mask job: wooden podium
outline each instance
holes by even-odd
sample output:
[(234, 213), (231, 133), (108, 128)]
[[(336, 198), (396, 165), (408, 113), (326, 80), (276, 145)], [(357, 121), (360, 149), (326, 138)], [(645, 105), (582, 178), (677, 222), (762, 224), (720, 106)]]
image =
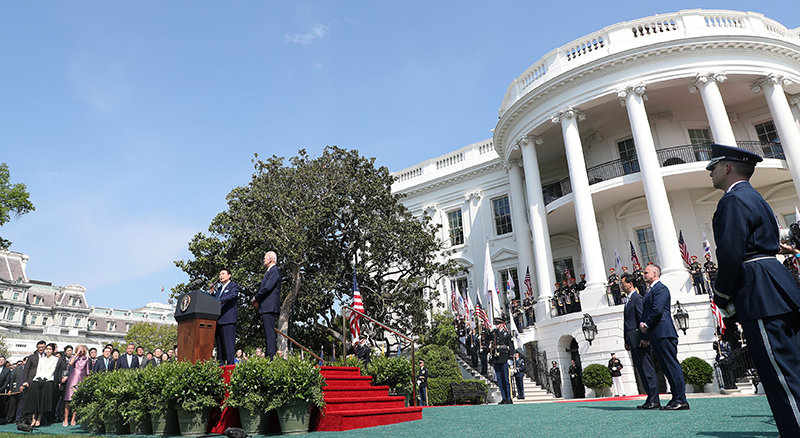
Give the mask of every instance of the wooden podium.
[(216, 324), (221, 308), (219, 300), (203, 291), (198, 290), (179, 295), (174, 315), (175, 319), (178, 323), (178, 360), (183, 361), (187, 360), (194, 363), (212, 358), (215, 339)]

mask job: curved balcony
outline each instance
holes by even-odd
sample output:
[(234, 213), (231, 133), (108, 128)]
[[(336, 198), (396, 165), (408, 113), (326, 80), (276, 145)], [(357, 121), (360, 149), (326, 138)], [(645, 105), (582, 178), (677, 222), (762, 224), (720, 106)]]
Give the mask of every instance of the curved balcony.
[[(704, 144), (686, 145), (667, 148), (657, 150), (657, 154), (661, 167), (703, 161), (710, 161), (711, 151), (710, 143)], [(587, 173), (590, 185), (626, 175), (640, 172), (639, 165), (636, 155), (611, 161), (588, 168)], [(737, 146), (757, 154), (763, 158), (786, 159), (780, 142), (742, 141), (737, 141)], [(544, 201), (546, 205), (572, 192), (570, 180), (569, 176), (559, 181), (543, 186)]]

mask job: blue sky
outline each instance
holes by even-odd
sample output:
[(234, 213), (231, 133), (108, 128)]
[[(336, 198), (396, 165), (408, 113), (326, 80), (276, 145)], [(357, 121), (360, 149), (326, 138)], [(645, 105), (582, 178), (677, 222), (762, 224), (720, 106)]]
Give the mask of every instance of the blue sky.
[(15, 242), (10, 249), (31, 255), (28, 277), (61, 285), (77, 283), (86, 287), (89, 305), (131, 308), (159, 299), (159, 290), (188, 280), (172, 261), (190, 257), (186, 246), (195, 233), (205, 231), (214, 216), (226, 208), (225, 197), (232, 188), (249, 182), (253, 154), (291, 156), (302, 148), (317, 156), (327, 144), (356, 150), (394, 171), (490, 137), (506, 87), (524, 70), (554, 48), (615, 23), (688, 8), (755, 10), (791, 28), (800, 27), (800, 11), (795, 2), (681, 1), (664, 2), (423, 1), (253, 1), (219, 2), (199, 1), (5, 2), (0, 15), (0, 160), (9, 164), (13, 182), (26, 183), (37, 210), (0, 228), (0, 236)]

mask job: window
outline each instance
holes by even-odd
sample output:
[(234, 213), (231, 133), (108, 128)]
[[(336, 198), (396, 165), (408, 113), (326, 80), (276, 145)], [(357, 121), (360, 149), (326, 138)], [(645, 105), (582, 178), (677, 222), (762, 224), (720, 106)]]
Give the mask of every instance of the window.
[(781, 143), (777, 132), (772, 120), (757, 124), (754, 126), (756, 130), (758, 137), (762, 144), (762, 149), (766, 158), (770, 158), (777, 157), (782, 151), (770, 144), (773, 143)]
[(14, 320), (15, 315), (15, 311), (10, 309), (7, 318), (9, 320)]
[(80, 299), (77, 297), (71, 297), (70, 302), (70, 306), (78, 306), (80, 303)]
[(80, 326), (82, 323), (82, 317), (76, 317), (75, 320), (75, 327), (80, 327)]
[(31, 325), (35, 325), (37, 321), (37, 317), (36, 315), (32, 315), (30, 319), (30, 323)]
[(20, 293), (18, 292), (14, 292), (13, 297), (12, 299), (14, 300), (18, 300), (20, 295)]
[(643, 267), (649, 263), (658, 264), (658, 259), (656, 246), (652, 227), (646, 227), (634, 230), (637, 238), (640, 259)]
[(89, 320), (88, 327), (89, 330), (94, 330), (96, 327), (97, 321), (95, 320)]
[(500, 271), (501, 284), (498, 284), (498, 288), (500, 289), (501, 293), (504, 297), (504, 299), (508, 300), (507, 289), (509, 271), (514, 284), (513, 292), (514, 299), (519, 299), (520, 282), (518, 280), (517, 271), (514, 267), (513, 269)]
[(711, 136), (709, 129), (688, 129), (688, 134), (692, 145), (696, 145), (693, 147), (695, 156), (698, 161), (706, 161), (711, 159), (710, 149), (707, 145), (713, 142)]
[(575, 273), (573, 261), (571, 257), (558, 260), (554, 260), (555, 277), (559, 284), (563, 282), (568, 280), (565, 270), (565, 267), (569, 269), (570, 274), (574, 280), (580, 277)]
[(460, 209), (447, 213), (448, 219), (449, 229), (449, 233), (451, 245), (462, 245), (464, 242), (463, 226), (462, 217), (462, 212)]
[(42, 303), (43, 301), (42, 297), (40, 296), (34, 296), (34, 304), (36, 304), (37, 305)]
[(636, 152), (634, 140), (631, 138), (624, 140), (617, 143), (624, 175), (639, 172), (640, 170)]
[(127, 325), (126, 323), (126, 331), (130, 331), (133, 325), (133, 324), (128, 323)]
[(510, 208), (508, 196), (506, 196), (493, 200), (492, 202), (497, 235), (501, 235), (513, 232), (510, 214)]
[(110, 331), (115, 331), (116, 329), (116, 323), (114, 322), (108, 322), (107, 325), (107, 330)]
[(66, 316), (62, 316), (61, 319), (61, 326), (66, 326), (68, 318)]
[(43, 326), (47, 325), (47, 323), (49, 319), (48, 317), (44, 316), (42, 320), (42, 324)]

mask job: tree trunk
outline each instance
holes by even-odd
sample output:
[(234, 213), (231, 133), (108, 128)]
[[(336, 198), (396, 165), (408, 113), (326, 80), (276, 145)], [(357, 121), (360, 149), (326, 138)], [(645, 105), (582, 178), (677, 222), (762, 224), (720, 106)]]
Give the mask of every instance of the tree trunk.
[[(293, 263), (292, 271), (293, 286), (289, 293), (284, 300), (282, 305), (280, 314), (277, 325), (279, 330), (288, 336), (289, 321), (292, 310), (296, 302), (301, 287), (300, 266), (299, 264)], [(283, 352), (288, 352), (288, 340), (282, 336), (276, 334), (277, 348)]]

